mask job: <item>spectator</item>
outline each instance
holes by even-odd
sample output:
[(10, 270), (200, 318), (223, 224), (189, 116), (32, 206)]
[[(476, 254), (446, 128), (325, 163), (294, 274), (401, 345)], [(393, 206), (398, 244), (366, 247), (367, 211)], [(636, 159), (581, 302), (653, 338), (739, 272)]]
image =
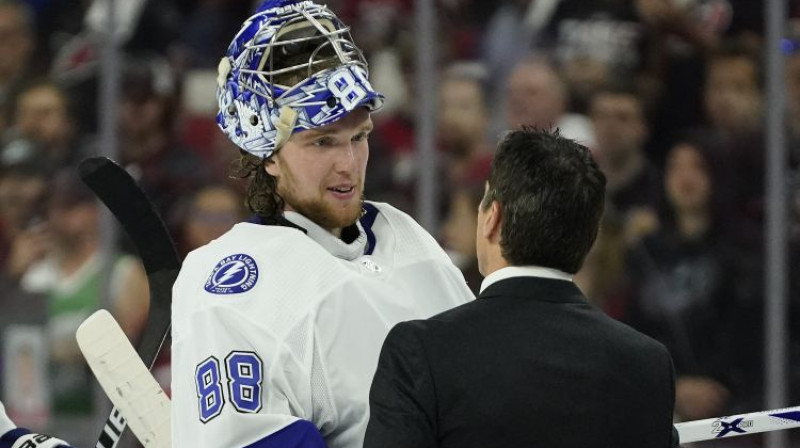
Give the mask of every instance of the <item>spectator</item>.
[(661, 75), (662, 60), (661, 41), (667, 35), (676, 35), (702, 49), (712, 48), (717, 42), (714, 34), (695, 22), (676, 0), (604, 0), (589, 2), (578, 0), (559, 0), (550, 20), (538, 39), (538, 45), (551, 50), (556, 60), (566, 75), (567, 84), (574, 93), (572, 111), (582, 111), (596, 88), (611, 79), (636, 85), (647, 92), (648, 101), (654, 94)]
[(647, 67), (648, 47), (653, 38), (653, 33), (639, 7), (641, 1), (619, 0), (605, 0), (593, 2), (570, 0), (560, 0), (545, 28), (538, 39), (539, 46), (548, 49), (565, 72), (568, 85), (576, 87), (577, 99), (574, 110), (585, 110), (593, 89), (613, 79), (630, 84)]
[(511, 72), (531, 51), (531, 44), (550, 18), (559, 0), (503, 0), (493, 15), (489, 16), (483, 40), (482, 59), (489, 73), (489, 79), (496, 81), (488, 85), (491, 111), (491, 128), (493, 135), (507, 129), (504, 116), (507, 109), (505, 83)]
[(666, 196), (665, 218), (659, 231), (647, 237), (628, 254), (627, 271), (631, 286), (631, 295), (625, 319), (629, 324), (665, 344), (672, 354), (677, 375), (676, 392), (676, 412), (680, 419), (693, 420), (723, 415), (745, 395), (745, 377), (739, 353), (742, 343), (753, 338), (753, 324), (745, 325), (740, 319), (749, 299), (742, 296), (747, 275), (740, 271), (739, 257), (732, 249), (731, 241), (721, 227), (726, 218), (720, 214), (718, 197), (725, 193), (718, 189), (714, 169), (718, 167), (708, 149), (695, 142), (683, 141), (674, 145), (668, 153), (664, 181)]
[[(93, 409), (93, 381), (75, 341), (74, 335), (78, 325), (101, 305), (103, 288), (102, 273), (109, 260), (103, 260), (99, 251), (98, 206), (92, 194), (79, 181), (72, 170), (65, 170), (55, 175), (49, 200), (46, 230), (49, 239), (38, 260), (27, 260), (28, 264), (21, 273), (20, 288), (26, 292), (47, 294), (49, 315), (47, 326), (50, 345), (53, 404), (54, 414), (58, 416), (89, 416)], [(111, 280), (111, 310), (128, 336), (135, 341), (142, 328), (148, 312), (147, 284), (142, 266), (130, 256), (121, 256), (112, 263)], [(15, 260), (11, 260), (11, 265), (20, 265)]]
[(611, 212), (607, 211), (601, 220), (597, 238), (592, 248), (588, 253), (581, 269), (574, 277), (575, 283), (590, 302), (600, 308), (611, 317), (619, 319), (624, 316), (627, 296), (624, 284), (624, 275), (625, 247), (623, 230), (620, 220)]
[(177, 144), (173, 125), (176, 118), (174, 81), (169, 66), (160, 59), (131, 58), (127, 64), (123, 77), (122, 96), (120, 106), (120, 158), (127, 168), (138, 176), (141, 184), (162, 212), (170, 210), (177, 198), (187, 195), (204, 182), (209, 173), (198, 156)]
[(1, 0), (0, 5), (0, 105), (9, 101), (9, 97), (24, 78), (27, 73), (35, 47), (35, 41), (33, 35), (32, 13), (24, 2), (13, 0)]
[(444, 155), (447, 160), (444, 166), (448, 171), (448, 178), (453, 182), (465, 177), (470, 166), (480, 159), (490, 161), (492, 149), (487, 143), (488, 114), (481, 80), (483, 76), (482, 67), (463, 64), (451, 66), (445, 73), (439, 85), (438, 135), (440, 148), (444, 151)]
[[(46, 250), (47, 239), (42, 226), (45, 220), (45, 200), (48, 189), (48, 171), (44, 169), (29, 145), (25, 146), (22, 142), (18, 142), (18, 151), (4, 151), (4, 155), (15, 155), (10, 159), (3, 159), (2, 169), (0, 177), (0, 261), (5, 268), (4, 274), (14, 276), (21, 273), (21, 269), (7, 263), (10, 251), (19, 251), (24, 259), (41, 257), (40, 252)], [(19, 243), (16, 248), (11, 243), (15, 241)], [(20, 259), (17, 254), (13, 259)]]
[(243, 195), (226, 185), (217, 184), (203, 187), (190, 197), (184, 219), (181, 224), (181, 252), (185, 254), (212, 241), (230, 229), (233, 225), (242, 221), (245, 216)]
[(571, 139), (591, 148), (595, 146), (595, 139), (589, 120), (583, 115), (567, 113), (567, 109), (569, 98), (567, 87), (554, 67), (543, 58), (530, 58), (520, 63), (512, 72), (509, 79), (507, 92), (508, 118), (512, 128), (516, 128), (523, 124), (545, 129), (559, 129), (564, 137)]
[(636, 241), (643, 235), (653, 230), (658, 224), (655, 208), (660, 196), (660, 177), (657, 169), (647, 158), (644, 148), (648, 135), (647, 118), (641, 98), (632, 90), (618, 88), (602, 90), (591, 101), (590, 114), (597, 142), (596, 150), (598, 162), (607, 178), (607, 191), (612, 213), (618, 214), (622, 220), (626, 242), (630, 244)]
[(708, 59), (704, 97), (707, 119), (710, 126), (727, 137), (735, 137), (760, 130), (762, 123), (762, 92), (760, 82), (761, 75), (757, 59), (745, 48), (734, 43), (730, 43)]
[[(211, 68), (215, 69), (219, 61), (217, 56), (224, 53), (229, 43), (229, 36), (235, 34), (240, 24), (251, 12), (251, 2), (239, 0), (231, 1), (209, 0), (194, 1), (190, 8), (186, 8), (184, 21), (177, 29), (180, 33), (180, 46), (187, 59), (188, 66), (195, 68)], [(144, 16), (154, 23), (158, 17), (157, 9), (169, 9), (164, 7), (156, 8), (151, 6), (152, 11)], [(167, 30), (174, 27), (165, 20), (161, 19), (162, 27)], [(146, 34), (147, 26), (140, 26), (142, 35)], [(162, 45), (164, 43), (155, 41)]]
[(355, 41), (364, 43), (363, 50), (368, 57), (385, 48), (397, 46), (398, 40), (406, 37), (406, 32), (410, 29), (413, 18), (413, 0), (342, 0), (341, 17), (346, 23), (351, 23)]
[(42, 79), (29, 84), (22, 88), (18, 94), (15, 103), (12, 125), (14, 130), (18, 136), (34, 144), (37, 151), (41, 152), (46, 165), (53, 170), (59, 167), (76, 164), (80, 157), (76, 146), (77, 134), (76, 124), (71, 114), (70, 102), (65, 91), (55, 83), (46, 79)]
[[(485, 74), (482, 65), (469, 63), (455, 63), (445, 70), (439, 85), (438, 108), (438, 136), (440, 164), (441, 174), (448, 182), (440, 192), (442, 197), (440, 204), (448, 203), (449, 188), (452, 184), (457, 183), (474, 162), (491, 157), (491, 148), (487, 143), (489, 120), (483, 85)], [(414, 150), (414, 124), (409, 110), (402, 110), (393, 115), (377, 119), (375, 132), (371, 136), (371, 162), (368, 167), (367, 192), (372, 199), (390, 201), (404, 211), (413, 211), (416, 194), (415, 186), (417, 169), (416, 154)]]
[[(48, 188), (48, 174), (36, 160), (33, 153), (20, 148), (24, 152), (16, 154), (21, 158), (9, 160), (3, 159), (0, 168), (0, 266), (4, 266), (0, 273), (0, 287), (4, 293), (0, 297), (0, 307), (3, 311), (0, 315), (0, 365), (12, 367), (10, 356), (6, 351), (13, 332), (10, 328), (16, 325), (27, 325), (37, 327), (42, 335), (47, 319), (47, 302), (45, 294), (24, 292), (18, 286), (18, 279), (11, 275), (15, 268), (8, 263), (8, 259), (16, 259), (27, 265), (45, 253), (50, 239), (44, 225), (45, 213), (44, 203)], [(0, 395), (5, 395), (4, 391), (13, 386), (14, 380), (0, 375)], [(6, 403), (13, 402), (9, 397), (1, 396)]]
[(483, 277), (478, 270), (478, 262), (476, 254), (476, 239), (477, 217), (475, 211), (483, 198), (485, 185), (490, 169), (491, 157), (474, 161), (458, 181), (454, 184), (450, 195), (448, 213), (443, 221), (441, 230), (443, 245), (455, 264), (463, 273), (467, 284), (477, 297)]
[(761, 76), (758, 59), (745, 45), (735, 41), (727, 43), (707, 61), (704, 94), (705, 113), (710, 131), (721, 140), (720, 158), (724, 164), (723, 171), (725, 186), (736, 207), (737, 216), (743, 220), (743, 225), (762, 226), (764, 211), (764, 175), (765, 171), (763, 138), (763, 94), (761, 84)]

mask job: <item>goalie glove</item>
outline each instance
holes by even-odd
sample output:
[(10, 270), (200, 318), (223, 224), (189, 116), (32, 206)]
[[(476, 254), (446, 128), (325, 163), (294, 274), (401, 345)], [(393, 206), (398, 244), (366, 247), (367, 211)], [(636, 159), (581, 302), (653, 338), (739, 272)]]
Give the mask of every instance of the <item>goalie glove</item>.
[(27, 429), (21, 428), (16, 428), (0, 436), (0, 448), (72, 448), (67, 442), (47, 435), (33, 433)]

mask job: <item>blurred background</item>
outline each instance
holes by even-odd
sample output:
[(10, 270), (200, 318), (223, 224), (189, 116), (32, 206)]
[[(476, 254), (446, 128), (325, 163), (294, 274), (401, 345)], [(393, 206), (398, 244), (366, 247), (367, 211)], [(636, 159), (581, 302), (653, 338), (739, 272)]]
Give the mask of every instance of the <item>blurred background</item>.
[[(369, 60), (373, 85), (388, 96), (385, 108), (375, 115), (366, 190), (368, 200), (387, 201), (417, 217), (441, 242), (476, 292), (481, 280), (474, 253), (476, 214), (494, 147), (504, 130), (526, 124), (555, 129), (590, 148), (608, 178), (607, 204), (600, 235), (576, 281), (592, 302), (614, 317), (661, 341), (671, 350), (676, 370), (676, 422), (800, 404), (800, 115), (800, 0), (784, 0), (780, 33), (769, 48), (764, 0), (330, 0), (328, 4), (348, 25)], [(76, 175), (76, 162), (89, 155), (112, 154), (142, 185), (164, 217), (183, 254), (215, 238), (246, 217), (242, 199), (245, 183), (230, 177), (229, 169), (238, 152), (216, 127), (215, 69), (230, 40), (257, 4), (251, 0), (116, 0), (0, 0), (0, 398), (18, 424), (51, 433), (80, 446), (93, 446), (108, 408), (73, 340), (78, 323), (99, 307), (109, 308), (132, 340), (138, 340), (148, 311), (148, 287), (138, 256)], [(768, 116), (779, 117), (776, 164), (785, 195), (768, 196)], [(711, 447), (800, 446), (800, 429), (768, 442), (758, 435), (696, 445)], [(784, 86), (778, 102), (768, 101), (767, 61)], [(169, 388), (169, 352), (160, 355), (153, 372)], [(778, 199), (778, 233), (767, 233), (770, 197)], [(783, 297), (767, 322), (767, 290)], [(768, 289), (767, 280), (774, 271), (785, 288)]]

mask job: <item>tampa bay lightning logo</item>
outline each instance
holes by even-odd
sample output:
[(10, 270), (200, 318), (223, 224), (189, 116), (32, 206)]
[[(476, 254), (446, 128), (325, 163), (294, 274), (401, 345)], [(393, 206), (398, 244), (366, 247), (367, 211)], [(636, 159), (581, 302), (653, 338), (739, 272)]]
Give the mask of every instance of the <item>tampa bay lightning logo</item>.
[(215, 294), (235, 294), (244, 292), (253, 288), (258, 280), (259, 272), (258, 267), (254, 259), (248, 255), (244, 254), (237, 254), (226, 257), (216, 264), (205, 285), (205, 291)]

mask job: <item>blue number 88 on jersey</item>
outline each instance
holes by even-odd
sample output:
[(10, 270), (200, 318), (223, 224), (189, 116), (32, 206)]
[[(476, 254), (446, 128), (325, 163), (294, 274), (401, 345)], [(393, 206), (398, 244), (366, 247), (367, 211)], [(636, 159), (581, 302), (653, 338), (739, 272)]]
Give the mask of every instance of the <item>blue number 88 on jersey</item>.
[[(225, 359), (225, 366), (228, 397), (236, 411), (242, 413), (256, 413), (262, 409), (262, 395), (263, 363), (255, 353), (249, 352), (232, 351)], [(216, 357), (211, 356), (196, 366), (195, 380), (199, 409), (199, 418), (201, 422), (206, 423), (220, 415), (225, 404), (224, 390), (221, 383), (220, 364)]]

